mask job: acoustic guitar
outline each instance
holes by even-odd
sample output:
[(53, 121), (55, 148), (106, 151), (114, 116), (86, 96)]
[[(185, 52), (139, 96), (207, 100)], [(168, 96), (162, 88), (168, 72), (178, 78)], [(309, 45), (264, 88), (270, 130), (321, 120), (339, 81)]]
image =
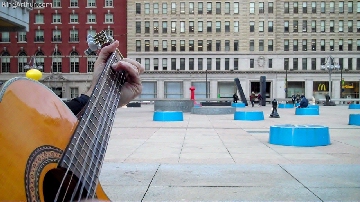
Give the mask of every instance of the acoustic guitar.
[[(99, 183), (99, 177), (120, 97), (121, 87), (124, 83), (126, 78), (126, 72), (114, 72), (110, 66), (123, 58), (118, 50), (111, 54), (92, 94), (87, 105), (83, 110), (81, 116), (75, 116), (65, 104), (48, 88), (39, 82), (30, 79), (19, 77), (11, 79), (3, 84), (0, 93), (0, 201), (77, 201), (85, 199), (96, 199), (108, 201), (109, 199)], [(92, 46), (97, 45), (99, 49), (113, 42), (113, 38), (102, 31), (94, 36)]]

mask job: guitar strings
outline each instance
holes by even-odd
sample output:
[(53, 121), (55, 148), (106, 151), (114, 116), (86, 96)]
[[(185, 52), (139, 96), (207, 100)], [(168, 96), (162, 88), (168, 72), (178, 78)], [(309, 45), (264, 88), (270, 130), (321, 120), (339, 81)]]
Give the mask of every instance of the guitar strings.
[[(62, 187), (63, 187), (64, 182), (66, 177), (69, 172), (71, 165), (71, 163), (73, 163), (75, 157), (75, 153), (73, 151), (72, 154), (70, 158), (70, 163), (68, 167), (62, 180), (57, 193), (55, 199), (55, 201), (57, 201)], [(98, 89), (99, 86), (98, 85), (100, 85), (100, 92), (103, 89), (104, 85), (102, 85), (99, 83), (98, 83), (96, 87)], [(81, 136), (77, 139), (75, 145), (79, 145), (79, 143)], [(81, 128), (83, 129), (80, 132), (80, 134), (83, 134), (85, 128)], [(93, 113), (94, 109), (95, 108), (92, 108), (89, 113)], [(90, 117), (88, 117), (88, 119), (84, 122), (89, 122)], [(95, 103), (99, 100), (98, 99), (97, 97), (94, 103)], [(101, 75), (107, 70), (105, 69), (104, 69)], [(71, 175), (71, 179), (72, 181), (72, 177)], [(71, 182), (70, 180), (69, 185)]]

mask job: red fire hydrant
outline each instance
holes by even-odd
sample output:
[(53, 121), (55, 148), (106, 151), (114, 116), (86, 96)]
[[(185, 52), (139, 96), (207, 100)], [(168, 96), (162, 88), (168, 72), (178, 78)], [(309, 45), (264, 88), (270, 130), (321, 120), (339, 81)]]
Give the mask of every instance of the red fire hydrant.
[(190, 99), (193, 100), (195, 100), (195, 94), (194, 90), (195, 92), (195, 88), (196, 87), (192, 86), (188, 89), (191, 91), (191, 95)]

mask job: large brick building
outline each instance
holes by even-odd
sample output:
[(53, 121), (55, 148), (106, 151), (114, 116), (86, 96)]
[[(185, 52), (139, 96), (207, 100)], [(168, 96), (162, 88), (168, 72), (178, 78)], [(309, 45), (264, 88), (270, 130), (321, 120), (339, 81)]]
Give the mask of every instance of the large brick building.
[(110, 34), (122, 44), (119, 48), (122, 53), (126, 56), (126, 40), (127, 26), (126, 1), (104, 0), (35, 0), (34, 3), (48, 3), (52, 6), (42, 7), (34, 7), (30, 14), (29, 31), (10, 32), (6, 31), (0, 33), (1, 42), (0, 43), (1, 67), (0, 80), (4, 81), (16, 76), (24, 76), (25, 72), (24, 67), (29, 60), (31, 56), (35, 56), (39, 66), (43, 66), (43, 77), (40, 81), (52, 89), (55, 93), (64, 98), (69, 98), (74, 97), (83, 92), (89, 87), (93, 65), (95, 58), (94, 56), (89, 57), (85, 56), (84, 51), (89, 47), (86, 40), (88, 34), (93, 34), (102, 30), (106, 30)]

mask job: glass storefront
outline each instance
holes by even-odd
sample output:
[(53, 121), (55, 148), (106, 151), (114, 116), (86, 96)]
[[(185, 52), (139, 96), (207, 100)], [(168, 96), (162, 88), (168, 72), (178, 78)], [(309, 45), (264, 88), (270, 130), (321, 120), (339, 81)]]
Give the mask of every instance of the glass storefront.
[(288, 81), (288, 88), (286, 93), (286, 97), (289, 98), (291, 98), (292, 95), (296, 95), (298, 94), (300, 95), (305, 94), (305, 82), (292, 81)]
[(359, 98), (359, 82), (357, 81), (346, 81), (342, 82), (343, 86), (342, 84), (341, 98), (347, 98), (351, 99), (355, 98)]
[(315, 98), (316, 99), (325, 99), (325, 95), (329, 93), (329, 82), (327, 81), (314, 81), (313, 84), (313, 95)]

